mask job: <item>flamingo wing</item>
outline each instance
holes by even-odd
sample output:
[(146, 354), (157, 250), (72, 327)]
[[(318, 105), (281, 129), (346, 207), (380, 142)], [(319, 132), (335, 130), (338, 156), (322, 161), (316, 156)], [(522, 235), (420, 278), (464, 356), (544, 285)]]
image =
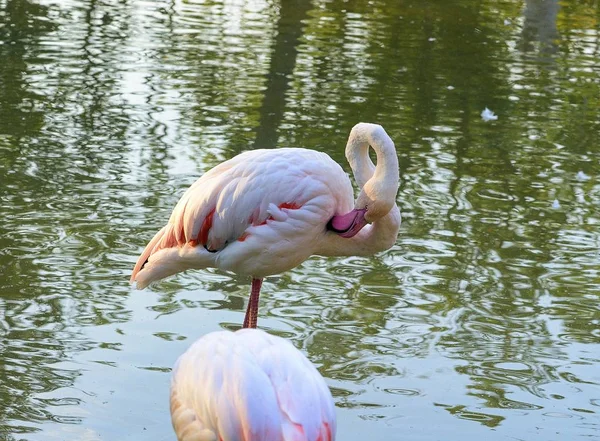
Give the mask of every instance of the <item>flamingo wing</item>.
[(335, 437), (336, 423), (332, 397), (323, 379), (311, 363), (289, 342), (256, 329), (245, 329), (234, 333), (226, 331), (211, 333), (201, 338), (180, 357), (174, 370), (171, 391), (171, 409), (173, 425), (179, 439), (236, 441), (249, 440), (278, 441), (332, 441)]
[(243, 153), (215, 167), (201, 177), (186, 191), (177, 204), (166, 226), (161, 229), (149, 243), (139, 258), (130, 279), (137, 282), (140, 289), (153, 281), (186, 269), (219, 266), (217, 256), (211, 254), (222, 250), (233, 242), (245, 240), (253, 227), (263, 226), (271, 220), (284, 222), (292, 209), (298, 224), (294, 228), (301, 229), (302, 223), (313, 225), (325, 222), (339, 210), (349, 210), (353, 202), (352, 188), (348, 178), (339, 165), (326, 154), (310, 150), (288, 148), (273, 150), (256, 150)]

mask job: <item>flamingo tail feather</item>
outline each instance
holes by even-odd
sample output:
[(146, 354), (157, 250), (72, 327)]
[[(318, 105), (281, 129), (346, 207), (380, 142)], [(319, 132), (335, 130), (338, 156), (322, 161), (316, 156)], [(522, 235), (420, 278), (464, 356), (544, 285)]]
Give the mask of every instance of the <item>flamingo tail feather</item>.
[(210, 253), (201, 246), (191, 244), (178, 244), (175, 238), (172, 224), (166, 224), (153, 238), (148, 244), (140, 256), (135, 266), (130, 279), (130, 283), (135, 282), (138, 289), (143, 289), (153, 282), (192, 268), (205, 268), (214, 264), (214, 254)]

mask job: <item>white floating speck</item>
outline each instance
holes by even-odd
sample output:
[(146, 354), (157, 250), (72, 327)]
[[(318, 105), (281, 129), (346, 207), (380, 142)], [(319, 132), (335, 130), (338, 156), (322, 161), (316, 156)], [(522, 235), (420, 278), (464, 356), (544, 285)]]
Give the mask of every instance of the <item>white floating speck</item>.
[(431, 37), (427, 40), (431, 42), (436, 41), (436, 38), (432, 37)]
[(576, 176), (577, 179), (581, 181), (585, 181), (590, 179), (591, 178), (582, 171), (579, 171)]
[(487, 121), (497, 120), (498, 118), (498, 116), (493, 113), (494, 112), (490, 110), (486, 107), (481, 113), (481, 117), (484, 121), (488, 122)]
[(446, 89), (450, 90), (454, 90), (454, 86), (450, 85), (446, 87), (448, 88)]
[(560, 209), (561, 207), (560, 203), (558, 199), (556, 199), (553, 201), (552, 208), (555, 209)]

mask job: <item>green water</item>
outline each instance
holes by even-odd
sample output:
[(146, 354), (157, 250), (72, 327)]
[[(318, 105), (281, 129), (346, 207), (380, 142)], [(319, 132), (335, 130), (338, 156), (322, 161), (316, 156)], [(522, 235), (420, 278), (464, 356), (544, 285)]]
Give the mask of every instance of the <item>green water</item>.
[[(342, 154), (350, 128), (358, 121), (380, 122), (397, 144), (403, 182), (398, 197), (404, 220), (395, 248), (374, 258), (311, 259), (293, 271), (265, 280), (259, 324), (274, 334), (285, 336), (310, 357), (331, 386), (338, 411), (338, 440), (600, 440), (600, 4), (596, 1), (359, 0), (53, 1), (0, 0), (0, 440), (172, 440), (167, 398), (171, 365), (192, 341), (208, 332), (241, 325), (249, 281), (213, 270), (187, 272), (142, 292), (132, 290), (127, 279), (140, 250), (164, 222), (184, 189), (210, 167), (242, 151), (256, 147), (303, 146), (327, 152), (349, 170)], [(499, 118), (485, 123), (479, 114), (488, 106)]]

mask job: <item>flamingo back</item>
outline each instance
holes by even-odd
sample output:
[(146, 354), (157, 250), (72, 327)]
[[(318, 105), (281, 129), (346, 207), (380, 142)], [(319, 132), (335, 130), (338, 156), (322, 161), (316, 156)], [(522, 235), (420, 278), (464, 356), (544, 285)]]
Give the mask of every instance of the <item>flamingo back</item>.
[(243, 329), (234, 333), (227, 331), (214, 332), (200, 338), (178, 359), (173, 375), (171, 389), (171, 413), (173, 425), (179, 441), (202, 441), (206, 440), (233, 441), (331, 441), (335, 439), (336, 427), (335, 411), (332, 396), (323, 378), (305, 356), (286, 340), (257, 329)]

